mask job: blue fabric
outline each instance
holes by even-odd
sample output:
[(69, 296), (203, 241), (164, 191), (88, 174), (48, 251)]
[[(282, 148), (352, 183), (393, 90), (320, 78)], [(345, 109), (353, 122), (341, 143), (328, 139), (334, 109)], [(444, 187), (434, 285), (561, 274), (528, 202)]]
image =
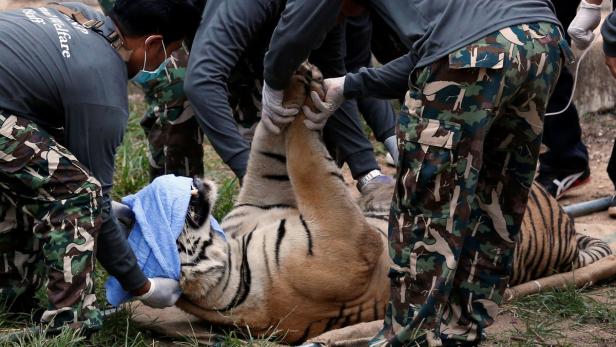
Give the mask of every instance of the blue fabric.
[[(191, 194), (192, 179), (185, 177), (177, 177), (173, 175), (166, 175), (157, 178), (149, 185), (145, 187), (137, 193), (123, 198), (122, 202), (131, 208), (135, 215), (136, 222), (129, 236), (128, 241), (137, 259), (139, 266), (148, 278), (157, 277), (164, 277), (179, 280), (180, 274), (180, 260), (176, 245), (176, 241), (183, 229)], [(120, 284), (115, 277), (110, 277), (105, 284), (107, 301), (113, 306), (117, 306), (126, 301), (131, 297), (129, 293), (123, 290)]]

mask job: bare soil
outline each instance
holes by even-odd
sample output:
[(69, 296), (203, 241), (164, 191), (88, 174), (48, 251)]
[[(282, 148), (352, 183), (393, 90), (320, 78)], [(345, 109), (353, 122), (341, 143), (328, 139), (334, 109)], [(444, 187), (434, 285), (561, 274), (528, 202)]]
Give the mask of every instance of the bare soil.
[[(614, 186), (608, 176), (606, 170), (616, 135), (616, 116), (611, 113), (588, 115), (582, 117), (581, 122), (583, 133), (583, 141), (587, 146), (589, 153), (589, 163), (591, 170), (591, 182), (566, 196), (560, 202), (564, 205), (591, 200), (613, 195), (615, 192)], [(612, 225), (616, 225), (616, 220), (609, 217), (606, 212), (602, 212), (587, 216), (577, 218), (576, 221), (587, 223), (596, 223)]]

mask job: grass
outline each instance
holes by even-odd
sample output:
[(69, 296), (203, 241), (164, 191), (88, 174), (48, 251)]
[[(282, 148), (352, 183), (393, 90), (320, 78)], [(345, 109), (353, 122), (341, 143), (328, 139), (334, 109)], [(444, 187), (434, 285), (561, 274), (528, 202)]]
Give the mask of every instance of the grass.
[(236, 198), (239, 191), (238, 184), (238, 180), (235, 178), (226, 178), (223, 182), (218, 189), (218, 197), (217, 202), (214, 208), (212, 215), (219, 221), (223, 219), (225, 215), (229, 213), (233, 207)]
[(585, 290), (570, 287), (560, 290), (554, 290), (539, 294), (531, 295), (520, 299), (504, 307), (504, 311), (512, 316), (512, 330), (502, 336), (492, 337), (489, 341), (496, 345), (541, 346), (573, 346), (581, 343), (593, 345), (613, 345), (616, 341), (616, 288), (606, 288), (600, 296), (592, 295)]

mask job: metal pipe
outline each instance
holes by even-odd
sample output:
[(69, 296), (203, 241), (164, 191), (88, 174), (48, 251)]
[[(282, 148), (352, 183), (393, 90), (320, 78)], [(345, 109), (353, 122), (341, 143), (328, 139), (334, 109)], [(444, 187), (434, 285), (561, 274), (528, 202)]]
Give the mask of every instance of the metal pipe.
[(606, 197), (589, 201), (574, 204), (562, 207), (563, 209), (569, 216), (574, 218), (606, 210), (610, 207), (616, 205), (616, 195), (614, 196)]

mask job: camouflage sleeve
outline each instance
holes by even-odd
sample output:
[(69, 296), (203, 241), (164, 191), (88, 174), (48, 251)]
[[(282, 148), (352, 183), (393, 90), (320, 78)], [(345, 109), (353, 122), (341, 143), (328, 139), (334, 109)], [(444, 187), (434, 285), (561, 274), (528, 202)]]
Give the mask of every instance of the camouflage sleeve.
[(362, 68), (356, 73), (351, 73), (346, 75), (344, 90), (344, 94), (346, 98), (368, 97), (372, 97), (384, 99), (399, 99), (403, 97), (408, 89), (408, 78), (415, 64), (409, 53), (379, 68)]
[(605, 20), (603, 24), (601, 29), (601, 33), (603, 37), (603, 49), (606, 55), (610, 57), (616, 57), (616, 12), (612, 12)]
[(278, 90), (284, 89), (287, 85), (291, 76), (304, 60), (308, 58), (310, 52), (320, 46), (328, 33), (334, 26), (341, 9), (341, 0), (288, 0), (280, 19), (271, 39), (269, 50), (266, 55), (264, 63), (264, 79), (269, 86)]

